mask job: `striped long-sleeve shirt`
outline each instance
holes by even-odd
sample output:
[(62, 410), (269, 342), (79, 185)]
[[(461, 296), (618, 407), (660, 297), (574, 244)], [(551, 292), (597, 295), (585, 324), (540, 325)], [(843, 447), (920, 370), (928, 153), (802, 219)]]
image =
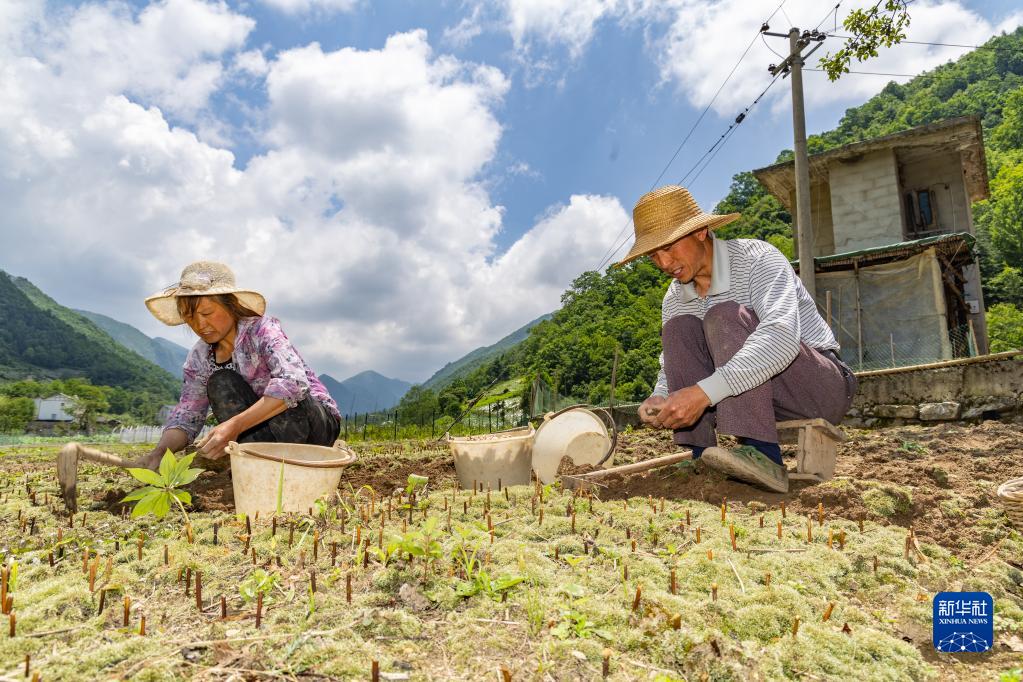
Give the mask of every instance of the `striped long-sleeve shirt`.
[[(713, 239), (713, 261), (710, 287), (705, 297), (699, 297), (692, 282), (685, 284), (678, 280), (672, 281), (664, 297), (662, 307), (662, 325), (675, 316), (688, 314), (703, 319), (708, 310), (716, 304), (731, 300), (754, 310), (760, 321), (743, 346), (728, 362), (697, 384), (708, 396), (713, 405), (730, 396), (741, 394), (764, 383), (785, 369), (798, 355), (800, 341), (819, 350), (840, 348), (834, 335), (818, 312), (815, 304), (784, 255), (774, 246), (764, 241), (747, 239), (724, 240)], [(662, 352), (660, 372), (653, 395), (668, 396), (668, 389)]]

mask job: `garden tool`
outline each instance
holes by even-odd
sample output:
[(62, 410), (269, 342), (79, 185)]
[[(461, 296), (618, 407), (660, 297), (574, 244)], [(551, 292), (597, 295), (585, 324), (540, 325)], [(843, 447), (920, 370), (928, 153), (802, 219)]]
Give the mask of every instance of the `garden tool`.
[(128, 460), (118, 456), (91, 448), (86, 447), (78, 443), (70, 442), (63, 447), (57, 457), (57, 473), (62, 495), (69, 513), (73, 514), (77, 512), (77, 480), (79, 459), (83, 459), (101, 464), (125, 469), (137, 466), (135, 460)]

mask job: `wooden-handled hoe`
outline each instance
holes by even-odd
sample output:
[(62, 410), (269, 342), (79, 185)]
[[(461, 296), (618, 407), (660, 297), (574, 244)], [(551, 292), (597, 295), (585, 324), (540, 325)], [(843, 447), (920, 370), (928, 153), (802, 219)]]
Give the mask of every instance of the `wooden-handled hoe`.
[(77, 482), (79, 461), (83, 459), (100, 464), (122, 468), (126, 469), (139, 466), (135, 460), (128, 460), (118, 456), (87, 447), (75, 442), (70, 442), (63, 447), (57, 457), (57, 473), (62, 495), (69, 513), (73, 514), (77, 512)]

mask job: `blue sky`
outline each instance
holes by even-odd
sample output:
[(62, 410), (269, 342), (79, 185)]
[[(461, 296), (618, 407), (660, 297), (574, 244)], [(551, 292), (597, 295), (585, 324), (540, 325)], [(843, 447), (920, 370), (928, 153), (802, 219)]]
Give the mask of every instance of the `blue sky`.
[[(256, 0), (227, 4), (189, 0), (59, 3), (24, 0), (0, 7), (0, 198), (7, 208), (0, 218), (0, 268), (29, 278), (65, 305), (97, 311), (190, 346), (188, 333), (162, 327), (146, 313), (140, 299), (175, 280), (183, 265), (205, 257), (230, 263), (242, 284), (261, 290), (315, 370), (343, 378), (367, 368), (416, 382), (473, 348), (492, 342), (558, 305), (559, 294), (579, 273), (595, 267), (627, 225), (632, 205), (650, 186), (779, 0), (703, 2), (692, 0), (524, 0), (441, 2), (342, 0)], [(732, 174), (772, 163), (779, 151), (792, 145), (787, 81), (779, 81), (690, 187), (707, 211), (726, 193)], [(1023, 16), (1010, 2), (913, 2), (910, 39), (974, 44), (1020, 24)], [(678, 181), (769, 81), (766, 65), (778, 60), (758, 38), (660, 184)], [(884, 86), (886, 78), (850, 75), (837, 85), (807, 74), (808, 129), (831, 129), (842, 114)], [(964, 53), (962, 49), (904, 45), (870, 62), (869, 70), (916, 73)], [(786, 0), (771, 28), (811, 27), (826, 16), (819, 2)], [(862, 3), (842, 3), (839, 16)], [(768, 39), (781, 52), (784, 40)]]

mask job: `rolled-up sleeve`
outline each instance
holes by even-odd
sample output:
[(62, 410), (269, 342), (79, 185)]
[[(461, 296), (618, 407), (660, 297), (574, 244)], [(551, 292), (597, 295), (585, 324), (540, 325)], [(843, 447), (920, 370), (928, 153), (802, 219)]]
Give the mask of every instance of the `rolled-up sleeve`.
[(193, 347), (186, 360), (183, 370), (183, 382), (180, 400), (170, 414), (164, 426), (164, 430), (175, 428), (182, 430), (187, 434), (190, 443), (196, 438), (205, 423), (209, 408), (207, 393), (208, 370), (204, 372), (203, 355)]
[(275, 318), (264, 317), (259, 333), (259, 344), (261, 353), (265, 359), (270, 373), (270, 379), (262, 395), (283, 400), (289, 408), (294, 407), (309, 394), (309, 385), (306, 375), (305, 364)]

